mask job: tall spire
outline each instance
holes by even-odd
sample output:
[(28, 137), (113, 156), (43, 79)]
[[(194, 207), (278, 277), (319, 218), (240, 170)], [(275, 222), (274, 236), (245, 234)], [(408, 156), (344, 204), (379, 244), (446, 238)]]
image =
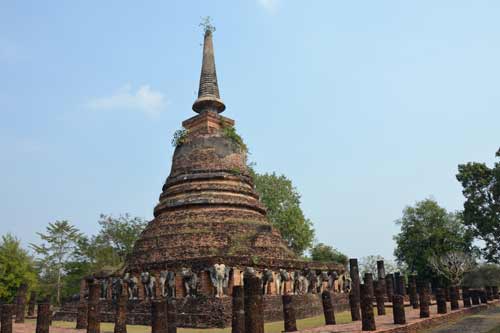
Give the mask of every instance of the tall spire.
[(204, 111), (212, 111), (223, 112), (225, 109), (225, 105), (220, 98), (215, 65), (213, 44), (212, 37), (212, 33), (214, 30), (213, 26), (206, 24), (205, 28), (203, 54), (202, 66), (199, 86), (198, 97), (192, 107), (193, 111), (200, 113)]

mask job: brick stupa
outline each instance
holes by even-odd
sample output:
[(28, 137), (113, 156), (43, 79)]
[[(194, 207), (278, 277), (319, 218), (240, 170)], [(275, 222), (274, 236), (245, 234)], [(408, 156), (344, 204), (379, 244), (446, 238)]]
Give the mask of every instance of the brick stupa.
[[(116, 301), (123, 292), (128, 294), (127, 319), (130, 324), (150, 324), (151, 299), (161, 297), (174, 297), (177, 301), (177, 326), (182, 327), (224, 327), (231, 324), (231, 303), (232, 287), (243, 284), (243, 272), (247, 269), (262, 278), (266, 321), (282, 320), (281, 294), (296, 294), (298, 319), (322, 314), (321, 291), (326, 288), (341, 290), (335, 278), (346, 270), (341, 265), (300, 260), (288, 247), (279, 232), (266, 217), (266, 209), (259, 200), (247, 163), (246, 148), (234, 129), (234, 121), (221, 115), (225, 108), (218, 89), (211, 29), (206, 29), (204, 37), (203, 58), (198, 97), (192, 107), (197, 115), (182, 122), (183, 129), (174, 136), (176, 145), (171, 170), (154, 211), (154, 218), (141, 234), (123, 268), (111, 274), (94, 274), (101, 285), (100, 317), (104, 321), (114, 321)], [(82, 281), (79, 303), (69, 302), (55, 316), (60, 320), (76, 319), (79, 307), (84, 305), (88, 286)], [(336, 295), (336, 305), (345, 306), (347, 293)], [(223, 277), (213, 271), (223, 267)], [(120, 281), (126, 282), (127, 290), (122, 290)]]
[(192, 108), (198, 114), (182, 123), (184, 130), (178, 139), (172, 162), (171, 172), (167, 179), (154, 212), (154, 220), (150, 222), (135, 245), (134, 250), (128, 261), (128, 269), (145, 270), (159, 268), (159, 266), (190, 266), (197, 263), (210, 264), (219, 261), (232, 266), (289, 266), (294, 264), (285, 262), (298, 260), (293, 252), (287, 247), (278, 230), (273, 227), (266, 217), (266, 211), (254, 189), (254, 184), (247, 165), (246, 147), (236, 138), (234, 130), (234, 121), (221, 115), (225, 108), (225, 104), (220, 98), (217, 80), (211, 29), (207, 29), (204, 38), (203, 58), (198, 97)]

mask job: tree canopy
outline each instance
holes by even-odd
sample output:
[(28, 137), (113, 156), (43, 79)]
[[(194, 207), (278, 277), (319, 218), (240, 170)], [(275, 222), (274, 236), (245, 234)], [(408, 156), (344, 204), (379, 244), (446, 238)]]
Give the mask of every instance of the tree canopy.
[[(469, 162), (470, 163), (458, 165), (458, 170), (457, 179), (462, 185), (465, 198), (463, 216), (463, 221), (472, 231), (474, 235), (485, 242), (482, 252), (486, 260), (496, 263), (500, 263), (500, 162), (496, 162), (491, 169), (485, 163)], [(500, 148), (496, 153), (496, 157), (500, 157)]]
[(473, 252), (473, 248), (472, 244), (473, 236), (467, 231), (462, 222), (460, 214), (447, 212), (444, 208), (440, 207), (436, 201), (431, 199), (427, 199), (418, 202), (413, 206), (406, 207), (403, 211), (403, 216), (395, 222), (401, 227), (401, 232), (394, 237), (396, 244), (396, 248), (394, 253), (398, 263), (407, 265), (410, 272), (418, 272), (420, 278), (435, 279), (439, 277), (431, 268), (430, 262), (431, 258), (445, 254), (454, 251), (460, 251), (469, 254)]
[(22, 283), (26, 283), (31, 288), (36, 285), (37, 277), (34, 269), (32, 257), (22, 248), (19, 240), (10, 234), (7, 234), (2, 236), (0, 244), (0, 300), (7, 302), (12, 302), (16, 294), (17, 290)]
[(278, 229), (290, 248), (299, 256), (303, 254), (305, 250), (311, 247), (314, 239), (314, 229), (311, 221), (305, 217), (300, 206), (300, 195), (290, 179), (283, 175), (277, 175), (274, 173), (268, 173), (262, 174), (254, 173), (254, 181), (256, 190), (260, 196), (261, 202), (266, 206), (268, 216), (272, 224)]
[(83, 237), (77, 228), (65, 220), (52, 222), (46, 228), (46, 233), (37, 233), (43, 242), (39, 245), (35, 244), (30, 244), (37, 255), (36, 261), (39, 271), (40, 279), (46, 291), (51, 290), (55, 291), (55, 300), (58, 305), (61, 304), (61, 293), (66, 272), (65, 267), (74, 257), (78, 243)]
[(484, 263), (484, 264), (476, 266), (475, 269), (469, 272), (465, 273), (463, 283), (463, 285), (468, 287), (475, 288), (482, 288), (485, 286), (496, 286), (500, 285), (500, 266), (496, 264)]
[(390, 260), (385, 260), (382, 256), (378, 255), (370, 255), (361, 258), (359, 263), (360, 267), (360, 274), (362, 277), (366, 273), (372, 273), (375, 278), (378, 276), (377, 261), (384, 260), (384, 267), (386, 274), (393, 273), (398, 270), (397, 266)]
[(132, 217), (128, 214), (120, 215), (117, 217), (101, 214), (98, 222), (101, 228), (98, 234), (89, 238), (85, 237), (81, 239), (78, 245), (78, 253), (80, 260), (88, 263), (93, 271), (105, 269), (115, 269), (124, 264), (127, 255), (131, 253), (135, 242), (147, 223), (144, 219), (137, 217)]
[(348, 261), (348, 257), (344, 254), (331, 246), (321, 243), (319, 243), (312, 247), (311, 252), (311, 259), (315, 261), (326, 262), (332, 262), (340, 264), (346, 266)]

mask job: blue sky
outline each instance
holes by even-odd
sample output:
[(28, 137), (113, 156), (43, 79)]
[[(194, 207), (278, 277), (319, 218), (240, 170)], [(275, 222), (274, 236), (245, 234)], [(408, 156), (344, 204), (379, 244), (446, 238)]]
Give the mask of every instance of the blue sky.
[(96, 232), (99, 213), (117, 214), (126, 212), (149, 219), (169, 171), (172, 153), (171, 138), (181, 121), (195, 114), (190, 109), (196, 95), (201, 61), (202, 32), (198, 26), (201, 16), (211, 16), (217, 29), (214, 40), (221, 96), (228, 107), (224, 115), (236, 119), (236, 126), (248, 145), (259, 172), (275, 171), (291, 178), (301, 193), (304, 212), (314, 223), (319, 241), (333, 245), (354, 258), (377, 253), (391, 258), (394, 245), (392, 237), (399, 229), (394, 225), (404, 206), (431, 196), (450, 211), (462, 208), (461, 188), (455, 178), (457, 164), (469, 161), (493, 163), (500, 141), (500, 23), (500, 3), (496, 1), (312, 1), (273, 0), (201, 1), (1, 1), (0, 8), (0, 209), (2, 216), (0, 235), (10, 231), (28, 243), (37, 239), (35, 233), (56, 219), (68, 219), (86, 233)]

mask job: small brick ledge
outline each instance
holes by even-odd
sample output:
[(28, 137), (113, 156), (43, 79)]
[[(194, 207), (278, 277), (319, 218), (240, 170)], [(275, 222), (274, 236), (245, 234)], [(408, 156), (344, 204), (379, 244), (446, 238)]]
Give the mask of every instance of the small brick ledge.
[[(381, 333), (416, 333), (420, 331), (458, 320), (460, 318), (483, 311), (496, 306), (500, 306), (500, 301), (497, 300), (484, 304), (477, 305), (470, 308), (462, 308), (443, 314), (437, 314), (435, 305), (431, 309), (431, 317), (422, 319), (418, 317), (418, 310), (413, 310), (407, 311), (407, 325), (396, 325), (392, 323), (392, 313), (390, 309), (386, 316), (376, 317), (377, 330), (370, 332)], [(346, 324), (322, 326), (298, 331), (294, 333), (334, 333), (341, 332), (360, 333), (369, 331), (361, 331), (361, 321)], [(449, 303), (448, 308), (449, 311)]]
[(483, 311), (489, 308), (499, 305), (499, 301), (495, 301), (487, 304), (482, 304), (474, 306), (470, 308), (462, 308), (446, 314), (434, 314), (429, 318), (422, 319), (418, 319), (416, 322), (412, 322), (406, 325), (398, 325), (399, 327), (392, 328), (388, 329), (384, 329), (375, 331), (375, 332), (394, 333), (416, 333), (422, 330), (427, 329), (441, 325), (446, 323), (453, 322), (460, 318)]

